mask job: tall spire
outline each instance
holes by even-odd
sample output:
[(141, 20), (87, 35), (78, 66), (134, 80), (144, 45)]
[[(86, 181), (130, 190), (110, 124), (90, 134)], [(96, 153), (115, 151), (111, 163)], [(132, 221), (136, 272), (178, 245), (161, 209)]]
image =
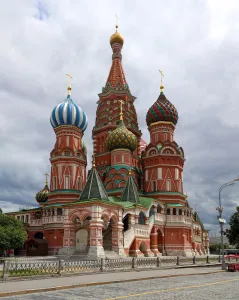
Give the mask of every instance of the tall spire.
[(130, 168), (128, 180), (126, 184), (125, 188), (122, 194), (121, 201), (128, 201), (136, 203), (139, 203), (139, 197), (135, 183), (131, 174), (131, 170)]
[(68, 78), (68, 89), (67, 87), (68, 91), (68, 96), (72, 95), (71, 94), (71, 88), (72, 90), (71, 85), (70, 79), (73, 77), (69, 74), (66, 74), (66, 75)]
[(79, 200), (81, 201), (93, 199), (108, 200), (108, 197), (103, 184), (93, 162), (93, 166), (92, 168), (85, 186), (82, 192)]
[(106, 84), (104, 89), (103, 87), (103, 93), (108, 91), (109, 90), (114, 90), (114, 91), (122, 93), (122, 91), (129, 91), (128, 85), (125, 76), (121, 63), (122, 57), (121, 51), (124, 43), (124, 39), (120, 33), (118, 31), (118, 17), (116, 17), (116, 30), (114, 34), (110, 37), (110, 42), (112, 49), (113, 52), (112, 57), (112, 64), (108, 78)]

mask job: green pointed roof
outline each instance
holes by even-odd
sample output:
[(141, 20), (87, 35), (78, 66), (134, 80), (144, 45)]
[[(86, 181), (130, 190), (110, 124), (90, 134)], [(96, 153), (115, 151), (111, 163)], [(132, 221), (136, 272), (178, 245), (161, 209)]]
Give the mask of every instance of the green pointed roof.
[(124, 190), (122, 194), (121, 201), (128, 201), (136, 203), (139, 203), (139, 196), (136, 187), (135, 183), (132, 176), (130, 175), (128, 179)]
[(79, 200), (88, 200), (94, 198), (100, 199), (103, 200), (109, 200), (109, 199), (99, 175), (95, 167), (93, 167), (89, 175), (85, 186), (82, 192)]

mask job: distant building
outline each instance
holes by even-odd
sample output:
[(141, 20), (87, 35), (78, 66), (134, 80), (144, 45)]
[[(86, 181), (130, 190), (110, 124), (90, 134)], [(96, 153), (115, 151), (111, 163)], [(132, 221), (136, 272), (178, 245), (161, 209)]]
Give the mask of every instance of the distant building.
[(71, 88), (69, 84), (67, 98), (53, 109), (50, 121), (56, 135), (56, 142), (50, 154), (51, 172), (49, 186), (47, 179), (45, 187), (35, 195), (40, 207), (13, 213), (17, 218), (25, 222), (28, 235), (27, 248), (32, 256), (37, 247), (38, 241), (44, 239), (44, 243), (38, 242), (45, 247), (48, 242), (48, 254), (65, 253), (85, 253), (91, 258), (118, 256), (133, 256), (182, 255), (187, 256), (207, 254), (209, 247), (208, 231), (204, 227), (197, 212), (193, 213), (183, 189), (183, 170), (185, 158), (183, 149), (174, 139), (174, 133), (178, 119), (177, 109), (165, 96), (162, 84), (159, 97), (148, 110), (146, 117), (150, 138), (149, 144), (142, 140), (135, 108), (135, 98), (130, 91), (121, 62), (124, 39), (117, 31), (109, 38), (112, 49), (112, 64), (107, 81), (99, 96), (95, 125), (92, 130), (93, 146), (93, 164), (88, 177), (86, 176), (87, 158), (87, 149), (82, 139), (88, 123), (86, 113), (71, 99)]

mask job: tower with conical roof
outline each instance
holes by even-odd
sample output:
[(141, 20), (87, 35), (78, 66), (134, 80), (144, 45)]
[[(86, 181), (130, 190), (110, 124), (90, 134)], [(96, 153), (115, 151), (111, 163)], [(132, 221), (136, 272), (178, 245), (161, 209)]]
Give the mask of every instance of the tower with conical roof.
[(152, 195), (166, 201), (169, 195), (175, 195), (173, 202), (177, 203), (179, 201), (185, 202), (185, 197), (183, 194), (183, 177), (184, 155), (183, 149), (174, 141), (174, 132), (178, 119), (178, 113), (175, 107), (166, 97), (164, 93), (164, 87), (162, 83), (162, 76), (161, 78), (160, 95), (154, 104), (149, 109), (146, 116), (146, 120), (150, 136), (150, 142), (143, 153), (144, 177), (144, 190), (147, 195)]
[[(141, 176), (139, 170), (141, 169), (140, 158), (140, 142), (141, 132), (138, 127), (137, 116), (134, 105), (135, 97), (131, 94), (122, 65), (122, 56), (121, 51), (124, 43), (124, 39), (118, 31), (118, 25), (116, 25), (116, 32), (110, 37), (110, 44), (113, 52), (112, 57), (112, 63), (106, 83), (99, 96), (95, 125), (92, 132), (93, 144), (93, 150), (95, 157), (96, 167), (105, 185), (106, 186), (105, 179), (109, 170), (114, 164), (114, 157), (112, 154), (112, 148), (108, 137), (117, 127), (119, 131), (126, 130), (126, 129), (134, 135), (134, 147), (128, 150), (132, 152), (132, 158), (130, 162), (121, 165), (122, 172), (128, 173), (128, 169), (125, 165), (129, 164), (132, 168), (138, 181), (140, 181), (139, 177)], [(124, 126), (121, 124), (119, 112), (121, 100), (124, 103), (122, 113), (124, 121)], [(107, 188), (107, 190), (111, 195), (115, 189), (121, 188), (120, 180), (118, 180), (116, 186), (112, 185), (112, 189)], [(119, 169), (115, 168), (113, 172), (118, 175)], [(112, 145), (113, 145), (113, 139), (111, 139)], [(113, 149), (119, 149), (119, 146)]]
[[(68, 84), (68, 95), (64, 102), (61, 103), (54, 108), (51, 115), (50, 121), (56, 135), (56, 142), (54, 148), (51, 152), (50, 156), (51, 168), (51, 177), (50, 188), (51, 192), (48, 196), (48, 203), (52, 204), (57, 203), (57, 204), (70, 202), (78, 200), (81, 192), (86, 182), (86, 171), (87, 161), (86, 150), (82, 141), (83, 135), (88, 123), (86, 114), (81, 107), (76, 104), (71, 97), (71, 86), (69, 81)], [(72, 77), (68, 74), (67, 74), (68, 78)]]

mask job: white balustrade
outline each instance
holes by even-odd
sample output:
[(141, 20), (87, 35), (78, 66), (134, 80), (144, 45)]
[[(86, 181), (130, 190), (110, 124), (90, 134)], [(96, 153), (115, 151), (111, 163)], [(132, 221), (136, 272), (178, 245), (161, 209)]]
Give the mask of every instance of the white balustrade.
[(41, 226), (42, 224), (42, 219), (35, 219), (30, 221), (30, 226)]
[(155, 213), (155, 221), (161, 222), (165, 222), (166, 218), (167, 217), (163, 214), (159, 213)]
[(64, 219), (64, 216), (46, 216), (48, 217), (44, 217), (41, 219), (35, 219), (30, 221), (30, 226), (41, 226), (42, 224), (57, 223), (63, 223)]
[(186, 217), (182, 215), (167, 215), (167, 222), (174, 222), (179, 223), (177, 222), (183, 223), (190, 224), (192, 223), (192, 219), (188, 217)]

